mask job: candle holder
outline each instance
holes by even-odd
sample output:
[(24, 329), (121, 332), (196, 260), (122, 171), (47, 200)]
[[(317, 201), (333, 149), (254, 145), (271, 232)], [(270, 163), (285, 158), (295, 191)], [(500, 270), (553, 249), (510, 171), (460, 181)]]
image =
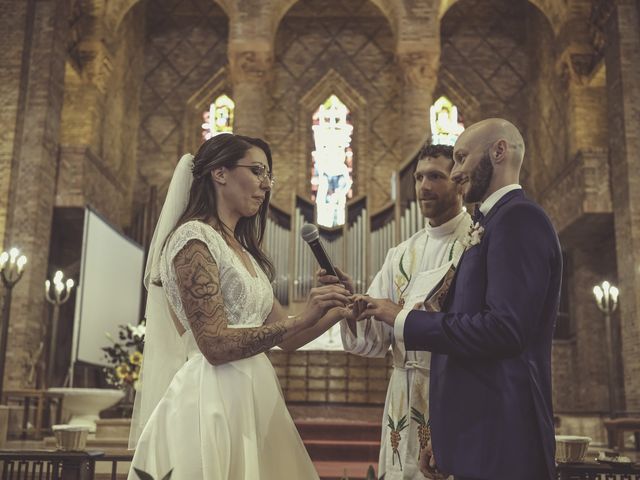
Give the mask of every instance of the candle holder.
[(607, 352), (608, 374), (609, 404), (609, 414), (613, 417), (616, 405), (615, 388), (615, 373), (613, 359), (613, 352), (611, 322), (611, 315), (616, 309), (618, 304), (619, 292), (618, 288), (606, 281), (599, 285), (593, 286), (593, 292), (598, 309), (603, 313), (605, 320)]
[(64, 275), (62, 271), (56, 271), (51, 282), (50, 280), (45, 280), (45, 296), (47, 300), (53, 307), (52, 318), (50, 324), (50, 341), (48, 353), (47, 371), (45, 379), (46, 387), (51, 386), (54, 370), (55, 355), (56, 351), (59, 319), (60, 307), (69, 300), (71, 292), (74, 286), (74, 280), (69, 278), (64, 282)]
[(20, 280), (24, 272), (24, 268), (27, 262), (27, 257), (21, 253), (19, 249), (15, 248), (11, 248), (8, 252), (4, 251), (0, 254), (0, 279), (5, 288), (2, 315), (2, 325), (0, 331), (1, 336), (0, 341), (0, 399), (2, 395), (4, 383), (4, 375), (9, 324), (12, 294), (13, 289)]

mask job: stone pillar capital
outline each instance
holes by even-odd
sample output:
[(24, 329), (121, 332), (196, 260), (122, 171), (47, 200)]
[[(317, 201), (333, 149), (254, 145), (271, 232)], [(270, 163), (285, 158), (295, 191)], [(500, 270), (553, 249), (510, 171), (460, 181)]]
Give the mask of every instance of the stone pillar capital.
[(400, 51), (396, 53), (397, 62), (402, 72), (404, 81), (406, 85), (424, 90), (431, 91), (435, 86), (437, 79), (437, 72), (438, 56), (429, 51), (422, 50), (418, 51)]
[(439, 56), (429, 49), (418, 48), (414, 45), (399, 45), (396, 52), (396, 59), (404, 79), (402, 117), (402, 155), (408, 159), (424, 142), (429, 134), (429, 110), (432, 100), (432, 94), (437, 81), (437, 68)]
[(267, 85), (272, 77), (273, 55), (273, 50), (269, 44), (261, 41), (250, 42), (241, 42), (237, 41), (229, 43), (228, 54), (230, 75), (233, 88), (233, 98), (236, 105), (234, 117), (234, 132), (263, 138), (265, 130), (265, 104)]
[(593, 71), (597, 61), (597, 55), (589, 45), (571, 45), (560, 54), (556, 63), (556, 72), (563, 80), (568, 85), (572, 84), (577, 85), (586, 85), (590, 76)]
[(112, 54), (107, 46), (112, 36), (105, 24), (104, 0), (81, 0), (74, 5), (71, 17), (69, 37), (70, 41), (69, 54), (72, 66), (84, 80), (93, 85), (100, 93), (104, 94), (113, 68)]
[(100, 93), (105, 94), (108, 83), (113, 69), (112, 56), (102, 41), (91, 41), (89, 42), (83, 42), (81, 53), (83, 61), (83, 67), (82, 69), (86, 79), (97, 88)]
[(267, 48), (263, 45), (229, 45), (228, 55), (232, 84), (245, 83), (265, 83), (270, 79), (273, 65), (273, 49)]

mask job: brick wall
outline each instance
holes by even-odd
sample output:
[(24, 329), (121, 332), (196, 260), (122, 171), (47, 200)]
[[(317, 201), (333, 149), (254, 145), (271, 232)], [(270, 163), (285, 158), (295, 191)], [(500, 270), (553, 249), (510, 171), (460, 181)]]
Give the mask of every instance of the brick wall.
[[(27, 372), (41, 338), (41, 323), (44, 312), (43, 284), (46, 273), (54, 195), (57, 156), (63, 95), (63, 86), (69, 6), (67, 1), (26, 1), (26, 15), (22, 17), (20, 7), (12, 21), (18, 23), (22, 19), (26, 28), (26, 36), (13, 35), (11, 40), (18, 43), (11, 50), (18, 53), (24, 49), (24, 55), (20, 60), (24, 75), (21, 85), (25, 101), (19, 104), (15, 122), (6, 128), (15, 127), (16, 135), (12, 154), (16, 161), (11, 177), (11, 197), (5, 237), (6, 243), (19, 246), (28, 257), (29, 262), (23, 278), (14, 289), (5, 375), (5, 387), (24, 386), (27, 382)], [(8, 64), (17, 65), (16, 59)]]
[(618, 276), (621, 288), (622, 350), (624, 365), (626, 408), (636, 412), (640, 411), (640, 272), (637, 267), (640, 263), (640, 125), (639, 117), (640, 107), (640, 64), (636, 61), (640, 54), (640, 15), (638, 2), (619, 2), (613, 9), (606, 26), (607, 42), (605, 56), (607, 75), (607, 92), (612, 192), (614, 211)]
[(66, 84), (62, 124), (60, 163), (56, 189), (56, 206), (83, 208), (87, 203), (119, 228), (128, 224), (131, 216), (132, 189), (136, 179), (137, 151), (137, 138), (139, 119), (139, 101), (141, 87), (144, 20), (144, 9), (139, 5), (129, 11), (119, 26), (118, 32), (105, 48), (106, 52), (94, 59), (94, 63), (107, 62), (112, 66), (105, 73), (108, 77), (100, 87), (89, 76), (87, 71), (98, 66), (90, 64), (84, 66), (81, 72), (76, 71), (68, 58), (65, 79)]
[(6, 247), (5, 243), (6, 219), (8, 211), (9, 193), (13, 159), (16, 147), (15, 142), (16, 128), (11, 128), (18, 124), (18, 118), (20, 114), (20, 86), (23, 70), (23, 58), (27, 9), (27, 2), (18, 2), (6, 0), (1, 0), (0, 9), (3, 13), (0, 17), (0, 30), (3, 34), (3, 47), (0, 51), (0, 124), (4, 126), (0, 131), (0, 244)]

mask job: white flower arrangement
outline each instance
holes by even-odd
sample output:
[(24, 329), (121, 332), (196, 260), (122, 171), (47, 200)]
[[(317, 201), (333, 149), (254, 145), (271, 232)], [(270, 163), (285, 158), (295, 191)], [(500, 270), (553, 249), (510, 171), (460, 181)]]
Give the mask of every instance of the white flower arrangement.
[(468, 248), (472, 247), (481, 243), (482, 238), (484, 234), (484, 227), (477, 222), (472, 225), (469, 231), (467, 236), (464, 241), (465, 247)]

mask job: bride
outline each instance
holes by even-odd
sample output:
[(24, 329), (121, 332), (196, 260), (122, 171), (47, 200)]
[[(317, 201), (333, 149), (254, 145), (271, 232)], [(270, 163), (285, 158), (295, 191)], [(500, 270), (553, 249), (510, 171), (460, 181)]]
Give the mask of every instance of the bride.
[(349, 292), (341, 286), (323, 286), (312, 290), (303, 313), (289, 318), (272, 294), (273, 266), (260, 247), (266, 223), (270, 191), (273, 184), (271, 151), (265, 141), (238, 135), (222, 134), (205, 141), (195, 156), (184, 155), (176, 167), (151, 244), (145, 274), (145, 285), (148, 290), (146, 339), (140, 387), (136, 396), (129, 448), (136, 448), (128, 479), (233, 480), (319, 479), (286, 407), (275, 372), (264, 352), (277, 345), (287, 350), (296, 349), (322, 333), (348, 313)]

